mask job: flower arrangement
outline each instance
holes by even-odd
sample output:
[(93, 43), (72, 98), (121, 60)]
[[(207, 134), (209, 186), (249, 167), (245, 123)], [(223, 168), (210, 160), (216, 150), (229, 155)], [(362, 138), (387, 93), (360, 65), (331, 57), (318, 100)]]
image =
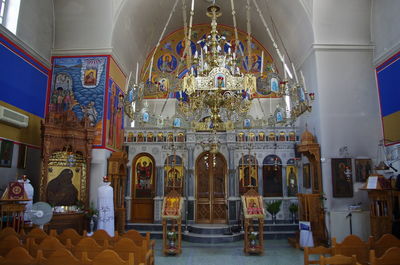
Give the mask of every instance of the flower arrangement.
[(85, 216), (90, 219), (95, 218), (97, 218), (98, 214), (98, 209), (94, 208), (94, 207), (93, 203), (91, 203), (89, 208), (84, 211), (85, 212)]
[(168, 230), (167, 235), (168, 240), (173, 241), (175, 241), (177, 238), (177, 232), (175, 231), (169, 231)]
[(251, 240), (257, 240), (258, 236), (258, 232), (257, 231), (253, 231), (249, 233), (248, 238)]

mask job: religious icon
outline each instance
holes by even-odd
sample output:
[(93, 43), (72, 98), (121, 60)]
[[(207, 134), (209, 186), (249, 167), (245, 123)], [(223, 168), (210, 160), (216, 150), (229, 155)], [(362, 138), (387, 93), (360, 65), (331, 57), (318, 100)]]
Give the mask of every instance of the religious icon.
[[(164, 72), (169, 73), (173, 72), (177, 67), (178, 61), (177, 63), (177, 59), (174, 56), (169, 53), (167, 53), (159, 57), (157, 64), (158, 67), (160, 71)], [(152, 79), (153, 83), (156, 83), (153, 81)]]
[(136, 198), (148, 198), (152, 196), (151, 192), (152, 190), (153, 169), (153, 165), (152, 161), (149, 156), (144, 155), (137, 159), (135, 167), (136, 171), (136, 178), (135, 182), (136, 186), (135, 191)]
[(142, 115), (142, 118), (143, 122), (149, 122), (149, 113), (148, 112), (144, 112)]
[(303, 165), (303, 187), (308, 189), (311, 188), (311, 184), (310, 169), (310, 163), (309, 165), (308, 163)]
[(96, 85), (97, 76), (97, 71), (94, 69), (87, 69), (89, 70), (85, 70), (84, 81), (84, 85), (93, 86), (91, 85)]
[(175, 118), (173, 122), (173, 127), (180, 127), (181, 126), (181, 122), (180, 118)]
[(371, 159), (355, 159), (356, 178), (356, 182), (366, 182), (368, 178), (371, 173), (372, 167), (372, 163)]
[(219, 88), (224, 88), (225, 86), (225, 76), (222, 74), (218, 74), (215, 76), (214, 87)]
[(73, 180), (74, 173), (70, 168), (64, 168), (57, 177), (48, 182), (46, 193), (47, 191), (47, 199), (50, 204), (54, 206), (63, 206), (76, 205), (78, 198), (78, 192), (77, 188), (73, 185), (72, 178)]
[(351, 172), (351, 158), (332, 158), (331, 162), (332, 174), (333, 193), (333, 197), (353, 197), (353, 182)]
[(244, 122), (244, 126), (243, 124), (244, 128), (250, 128), (251, 127), (251, 123), (250, 119), (245, 119)]
[(286, 170), (287, 174), (287, 182), (288, 196), (291, 197), (296, 196), (297, 194), (298, 189), (297, 180), (297, 168), (293, 166), (287, 166)]
[(14, 145), (12, 141), (4, 140), (1, 141), (0, 158), (0, 167), (11, 167), (12, 161), (13, 147)]
[(271, 78), (270, 83), (271, 88), (271, 92), (278, 93), (279, 89), (279, 85), (278, 80), (277, 78)]

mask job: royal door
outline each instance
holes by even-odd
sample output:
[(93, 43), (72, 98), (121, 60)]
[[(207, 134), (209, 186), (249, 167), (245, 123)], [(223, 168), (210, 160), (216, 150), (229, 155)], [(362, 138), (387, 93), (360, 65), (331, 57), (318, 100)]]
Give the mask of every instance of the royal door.
[(139, 222), (152, 223), (154, 220), (154, 195), (155, 187), (154, 183), (155, 177), (155, 163), (154, 158), (149, 154), (144, 153), (137, 155), (133, 161), (132, 168), (132, 188), (133, 194), (132, 205), (132, 209), (131, 222)]
[(209, 152), (205, 152), (200, 155), (196, 161), (196, 223), (227, 223), (226, 187), (226, 171), (227, 166), (226, 161), (221, 153), (213, 154)]

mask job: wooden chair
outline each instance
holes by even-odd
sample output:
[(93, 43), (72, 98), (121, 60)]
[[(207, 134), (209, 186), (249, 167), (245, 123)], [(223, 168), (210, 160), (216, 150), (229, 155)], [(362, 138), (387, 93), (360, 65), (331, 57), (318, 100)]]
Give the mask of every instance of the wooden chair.
[(304, 265), (315, 264), (319, 264), (319, 259), (315, 260), (310, 260), (310, 255), (318, 255), (318, 259), (320, 255), (327, 255), (331, 256), (332, 254), (332, 250), (331, 248), (327, 248), (322, 246), (317, 246), (319, 247), (312, 247), (314, 248), (306, 247), (304, 249)]
[(92, 259), (101, 252), (106, 249), (105, 247), (101, 246), (93, 239), (89, 237), (88, 237), (81, 239), (76, 245), (72, 247), (72, 252), (75, 257), (81, 260), (84, 255), (83, 256), (84, 251), (86, 253), (85, 255), (90, 259)]
[(104, 250), (100, 253), (92, 260), (91, 261), (85, 258), (83, 261), (83, 264), (98, 265), (134, 265), (134, 258), (133, 254), (130, 254), (129, 257), (128, 261), (123, 261), (118, 255), (115, 251), (107, 249), (108, 250)]
[(43, 257), (47, 258), (53, 253), (57, 250), (62, 249), (71, 249), (72, 247), (72, 243), (71, 245), (70, 240), (67, 241), (67, 245), (63, 245), (57, 238), (52, 236), (48, 236), (38, 245), (34, 242), (30, 242), (29, 245), (30, 245), (29, 250), (30, 255), (37, 257), (37, 253), (40, 249), (43, 253)]
[(372, 246), (373, 239), (371, 236), (367, 242), (363, 242), (358, 236), (353, 235), (349, 235), (340, 243), (336, 243), (336, 238), (332, 238), (332, 244), (333, 254), (335, 255), (340, 254), (345, 256), (350, 257), (355, 254), (358, 262), (362, 264), (368, 264), (369, 260), (369, 250), (370, 250)]
[(47, 265), (80, 265), (83, 263), (82, 262), (72, 255), (72, 253), (66, 249), (58, 249), (52, 253), (47, 259), (43, 259), (40, 264)]
[(325, 257), (321, 255), (320, 258), (320, 265), (359, 265), (359, 263), (357, 263), (357, 260), (355, 255), (353, 255), (350, 257), (342, 255), (335, 255), (331, 257)]
[(150, 234), (148, 231), (145, 236), (142, 236), (138, 231), (134, 230), (130, 230), (128, 231), (122, 235), (122, 237), (129, 238), (138, 246), (141, 246), (143, 243), (146, 244), (148, 249), (150, 249), (150, 248), (154, 250), (155, 241), (150, 239)]
[(25, 248), (21, 247), (15, 247), (1, 260), (0, 264), (3, 265), (33, 265), (40, 264), (40, 262), (31, 256)]
[(147, 249), (146, 245), (138, 246), (130, 239), (128, 238), (122, 238), (114, 245), (114, 249), (113, 249), (122, 259), (127, 260), (129, 259), (129, 256), (132, 252), (134, 255), (134, 264), (137, 265), (142, 264), (147, 265), (151, 265), (154, 263), (152, 250)]
[(394, 247), (400, 247), (400, 240), (393, 235), (391, 234), (384, 234), (380, 239), (373, 243), (372, 249), (376, 250), (375, 251), (376, 257), (381, 257), (389, 248)]
[(17, 237), (20, 238), (20, 234), (17, 233), (14, 228), (10, 227), (5, 227), (5, 228), (0, 230), (0, 240), (3, 240), (1, 239), (8, 237), (6, 236), (12, 235)]
[(138, 231), (134, 230), (130, 230), (128, 231), (122, 235), (122, 237), (129, 238), (134, 242), (137, 246), (146, 245), (147, 249), (152, 250), (152, 259), (154, 262), (154, 255), (155, 241), (150, 239), (150, 233), (148, 232), (147, 231), (145, 236), (142, 236)]
[(26, 248), (22, 245), (21, 244), (19, 238), (14, 235), (10, 235), (5, 238), (1, 240), (0, 241), (0, 256), (4, 256), (13, 248), (18, 247), (22, 247)]
[(90, 238), (94, 239), (99, 245), (104, 245), (109, 243), (109, 244), (113, 245), (116, 241), (118, 238), (118, 234), (116, 230), (115, 233), (116, 236), (112, 237), (104, 230), (96, 230)]
[(374, 249), (370, 251), (370, 264), (373, 265), (399, 265), (400, 263), (400, 248), (398, 247), (394, 247), (389, 249), (379, 258), (376, 258), (375, 253)]
[(26, 235), (25, 240), (27, 240), (29, 238), (34, 239), (34, 240), (36, 244), (39, 244), (49, 235), (42, 230), (43, 229), (38, 228), (34, 228)]
[[(72, 245), (76, 245), (80, 240), (84, 238), (84, 236), (79, 234), (75, 229), (69, 228), (67, 229), (65, 229), (61, 234), (57, 234), (56, 230), (52, 230), (50, 231), (50, 235), (52, 235), (56, 237), (64, 244), (66, 244), (67, 239), (70, 239), (72, 244)], [(84, 232), (84, 235), (86, 235), (86, 232)]]

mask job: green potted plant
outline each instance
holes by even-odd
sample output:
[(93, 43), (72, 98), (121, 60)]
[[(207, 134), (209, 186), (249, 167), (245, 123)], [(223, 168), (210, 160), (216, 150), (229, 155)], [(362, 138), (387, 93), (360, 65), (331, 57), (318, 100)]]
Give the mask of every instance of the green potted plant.
[(276, 201), (266, 203), (266, 210), (271, 214), (273, 223), (277, 222), (276, 221), (276, 215), (280, 210), (281, 205), (282, 201), (278, 200)]
[(296, 214), (298, 211), (298, 204), (295, 203), (291, 203), (289, 207), (289, 210), (292, 216), (292, 222), (295, 223), (296, 221)]

